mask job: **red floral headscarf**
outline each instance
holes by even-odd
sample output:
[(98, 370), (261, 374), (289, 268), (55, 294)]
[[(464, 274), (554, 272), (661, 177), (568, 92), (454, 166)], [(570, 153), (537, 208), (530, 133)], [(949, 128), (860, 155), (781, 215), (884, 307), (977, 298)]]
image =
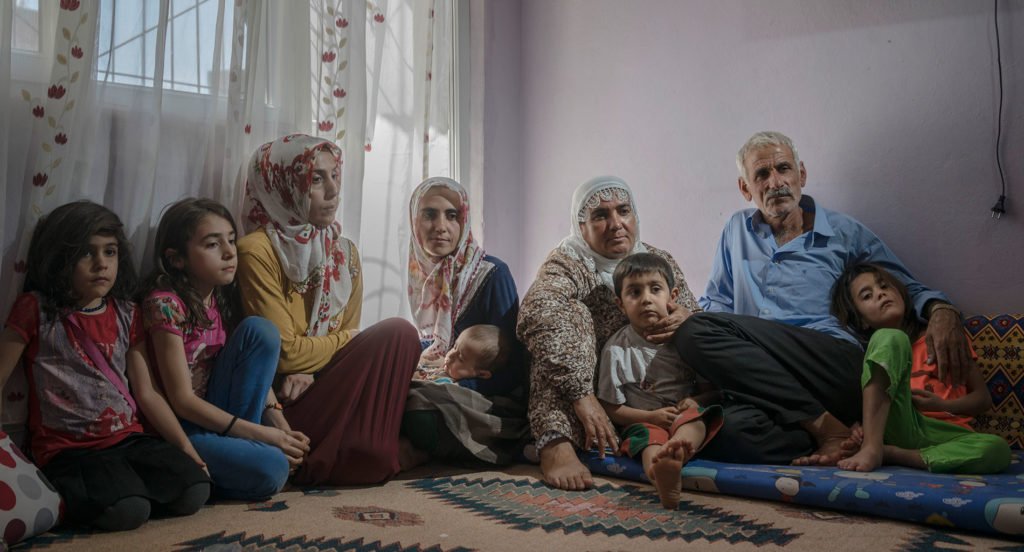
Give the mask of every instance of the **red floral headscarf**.
[(255, 152), (250, 163), (246, 185), (245, 216), (244, 224), (247, 232), (262, 228), (268, 236), (283, 270), (297, 292), (304, 293), (314, 288), (314, 304), (306, 334), (310, 336), (327, 335), (337, 324), (337, 314), (344, 310), (352, 290), (351, 276), (346, 266), (345, 244), (349, 242), (341, 237), (341, 225), (337, 221), (325, 228), (318, 228), (309, 222), (310, 190), (316, 154), (324, 150), (334, 155), (340, 168), (342, 161), (342, 150), (332, 142), (303, 134), (292, 134), (262, 145)]
[[(414, 190), (410, 202), (410, 225), (413, 231), (410, 239), (409, 258), (409, 283), (408, 292), (411, 310), (422, 341), (433, 341), (424, 352), (424, 359), (436, 359), (444, 355), (451, 346), (453, 330), (456, 321), (478, 290), (493, 265), (483, 260), (485, 254), (483, 248), (476, 243), (470, 230), (468, 197), (464, 188), (451, 178), (433, 177), (424, 181)], [(416, 223), (420, 202), (428, 195), (436, 193), (439, 186), (458, 194), (459, 223), (462, 229), (456, 249), (446, 256), (439, 258), (430, 256), (422, 246)]]

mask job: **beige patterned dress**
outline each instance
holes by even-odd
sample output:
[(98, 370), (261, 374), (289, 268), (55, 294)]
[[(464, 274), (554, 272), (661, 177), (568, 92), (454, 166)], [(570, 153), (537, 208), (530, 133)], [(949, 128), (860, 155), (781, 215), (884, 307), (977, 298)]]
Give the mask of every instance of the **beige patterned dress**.
[[(602, 284), (597, 274), (575, 253), (560, 246), (552, 251), (540, 268), (536, 279), (523, 299), (517, 326), (517, 334), (532, 356), (530, 397), (528, 415), (534, 437), (539, 438), (549, 432), (556, 432), (567, 437), (579, 448), (584, 449), (585, 432), (572, 407), (573, 402), (595, 392), (595, 374), (600, 351), (609, 337), (629, 322), (616, 305), (613, 290)], [(679, 292), (677, 303), (696, 313), (700, 309), (678, 265), (669, 253), (645, 244), (649, 252), (667, 260), (672, 267)]]

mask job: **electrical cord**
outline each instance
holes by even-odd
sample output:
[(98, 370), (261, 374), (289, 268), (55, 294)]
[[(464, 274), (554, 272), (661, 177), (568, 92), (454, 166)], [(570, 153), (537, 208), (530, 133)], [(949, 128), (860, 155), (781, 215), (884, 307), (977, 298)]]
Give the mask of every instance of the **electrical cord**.
[(998, 11), (998, 0), (994, 0), (994, 21), (997, 59), (999, 100), (998, 105), (997, 128), (997, 133), (995, 149), (995, 155), (1001, 183), (1001, 190), (996, 202), (991, 209), (991, 217), (998, 219), (1006, 212), (1005, 202), (1006, 190), (1006, 183), (1000, 155), (1001, 135), (1003, 114), (1003, 80), (1001, 58), (1001, 44), (999, 34)]

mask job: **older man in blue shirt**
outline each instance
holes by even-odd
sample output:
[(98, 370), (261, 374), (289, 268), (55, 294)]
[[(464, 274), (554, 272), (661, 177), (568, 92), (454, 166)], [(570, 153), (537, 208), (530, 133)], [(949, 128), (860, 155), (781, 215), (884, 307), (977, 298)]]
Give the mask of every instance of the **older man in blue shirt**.
[(834, 283), (846, 266), (863, 260), (881, 264), (905, 283), (919, 315), (928, 321), (929, 354), (939, 363), (939, 373), (955, 381), (962, 381), (971, 360), (959, 315), (944, 295), (917, 282), (893, 253), (875, 234), (853, 218), (818, 206), (811, 197), (802, 195), (807, 173), (791, 140), (779, 132), (760, 132), (751, 137), (737, 155), (738, 183), (742, 196), (757, 206), (734, 214), (723, 230), (710, 280), (700, 303), (705, 311), (687, 318), (673, 338), (682, 357), (697, 371), (722, 389), (726, 420), (722, 431), (702, 455), (724, 461), (755, 463), (832, 464), (850, 453), (850, 428), (861, 416), (860, 376), (863, 353), (860, 343), (829, 314), (830, 293)]

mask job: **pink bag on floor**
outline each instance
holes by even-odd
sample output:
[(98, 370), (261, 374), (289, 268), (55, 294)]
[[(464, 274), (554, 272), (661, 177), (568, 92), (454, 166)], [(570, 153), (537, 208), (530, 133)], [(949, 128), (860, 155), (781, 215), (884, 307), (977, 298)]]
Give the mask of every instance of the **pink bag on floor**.
[(39, 469), (25, 457), (7, 434), (0, 430), (0, 531), (2, 531), (2, 544), (9, 546), (25, 539), (47, 531), (58, 522), (62, 508), (61, 498)]

